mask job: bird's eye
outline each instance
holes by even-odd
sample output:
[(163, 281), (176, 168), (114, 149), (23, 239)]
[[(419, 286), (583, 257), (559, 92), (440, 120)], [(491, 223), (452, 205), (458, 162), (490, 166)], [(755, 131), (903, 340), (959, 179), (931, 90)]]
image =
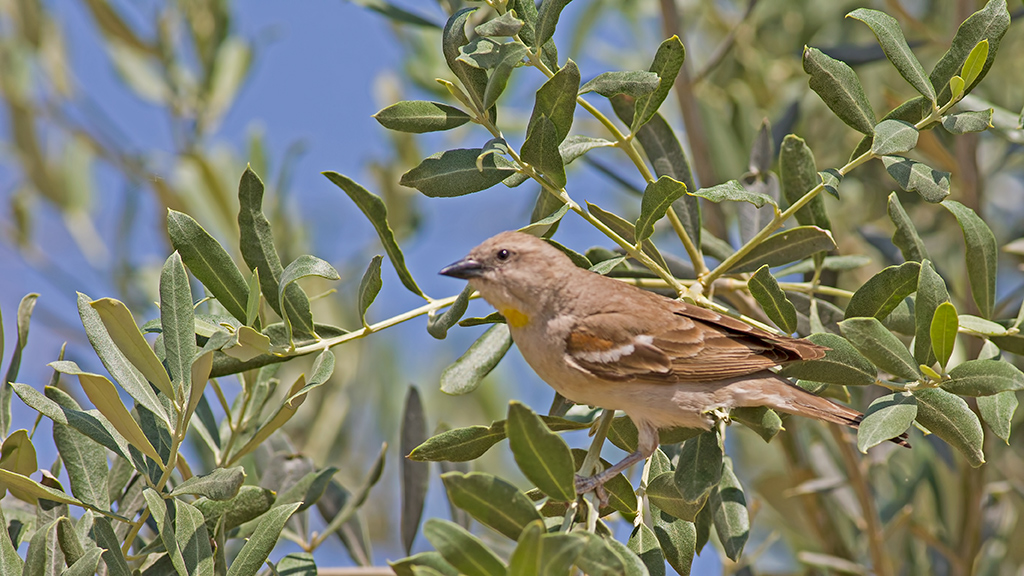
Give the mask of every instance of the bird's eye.
[(498, 259), (503, 261), (508, 259), (510, 255), (510, 252), (506, 249), (501, 249), (497, 251), (496, 256)]

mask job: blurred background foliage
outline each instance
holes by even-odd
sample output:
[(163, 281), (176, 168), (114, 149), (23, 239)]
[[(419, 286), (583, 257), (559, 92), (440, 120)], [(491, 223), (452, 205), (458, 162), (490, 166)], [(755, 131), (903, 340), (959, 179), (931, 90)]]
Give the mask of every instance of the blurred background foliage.
[[(400, 176), (431, 152), (467, 141), (476, 147), (490, 138), (480, 127), (425, 137), (382, 130), (350, 135), (342, 124), (333, 126), (338, 139), (373, 139), (386, 151), (352, 159), (359, 168), (301, 162), (306, 146), (299, 140), (269, 145), (255, 116), (247, 138), (224, 139), (219, 127), (244, 93), (255, 68), (276, 49), (267, 35), (239, 33), (235, 16), (247, 6), (222, 0), (143, 2), (0, 0), (0, 86), (4, 105), (0, 174), (4, 269), (32, 270), (34, 280), (64, 296), (40, 299), (35, 317), (55, 340), (69, 341), (67, 357), (87, 367), (97, 365), (71, 306), (75, 292), (120, 298), (143, 320), (154, 316), (159, 265), (170, 248), (162, 222), (168, 208), (191, 214), (229, 249), (237, 249), (237, 177), (248, 162), (267, 184), (265, 209), (285, 263), (304, 253), (326, 255), (343, 276), (340, 284), (307, 285), (318, 320), (354, 328), (354, 295), (366, 261), (381, 248), (352, 205), (343, 203), (325, 220), (314, 194), (293, 184), (319, 181), (295, 175), (335, 169), (347, 172), (385, 199), (399, 242), (416, 247), (418, 279), (451, 260), (487, 233), (525, 225), (534, 199), (527, 192), (491, 191), (488, 198), (449, 213), (397, 184)], [(800, 57), (806, 43), (854, 66), (876, 110), (888, 110), (914, 94), (885, 59), (869, 29), (842, 17), (864, 5), (896, 16), (920, 61), (929, 69), (943, 53), (958, 24), (983, 4), (969, 0), (837, 2), (806, 0), (578, 0), (567, 7), (557, 37), (561, 55), (579, 61), (585, 80), (601, 71), (645, 69), (661, 40), (677, 33), (687, 47), (686, 78), (662, 111), (683, 140), (700, 186), (711, 186), (747, 173), (750, 150), (763, 119), (770, 119), (775, 151), (788, 132), (805, 138), (821, 168), (844, 165), (859, 139), (808, 88)], [(428, 426), (483, 424), (502, 416), (506, 397), (524, 397), (539, 409), (549, 394), (520, 363), (508, 363), (476, 394), (455, 398), (439, 396), (436, 375), (473, 337), (454, 333), (449, 345), (424, 337), (422, 323), (337, 348), (337, 369), (330, 385), (320, 387), (285, 431), (294, 448), (320, 466), (337, 465), (340, 479), (357, 483), (383, 440), (396, 440), (405, 388), (411, 380), (424, 392)], [(1018, 434), (1008, 447), (985, 445), (990, 463), (975, 473), (944, 446), (919, 444), (910, 452), (876, 449), (864, 458), (882, 517), (891, 525), (890, 549), (944, 573), (967, 573), (963, 561), (985, 540), (991, 562), (979, 564), (979, 573), (1006, 574), (1024, 560), (1016, 519), (1024, 505), (1024, 461)], [(1024, 11), (1014, 2), (1011, 25), (987, 80), (969, 97), (971, 109), (994, 107), (994, 131), (953, 137), (936, 129), (922, 134), (915, 155), (935, 168), (953, 173), (951, 197), (981, 213), (1002, 246), (997, 316), (1013, 316), (1024, 295), (1024, 245), (1024, 184), (1020, 111), (1024, 96), (1024, 34), (1016, 20)], [(759, 573), (799, 573), (790, 550), (814, 550), (847, 557), (861, 526), (853, 497), (807, 435), (821, 436), (815, 425), (789, 419), (786, 432), (768, 447), (746, 430), (730, 435), (737, 473), (752, 493), (753, 530), (748, 552)], [(313, 99), (327, 99), (348, 115), (363, 117), (399, 99), (449, 99), (434, 78), (450, 76), (439, 49), (441, 24), (467, 1), (395, 2), (360, 0), (355, 19), (388, 23), (398, 66), (375, 71), (376, 109), (353, 109), (343, 92), (290, 93), (284, 86), (279, 105), (300, 108)], [(880, 163), (870, 163), (844, 179), (842, 200), (826, 197), (840, 253), (871, 255), (871, 266), (840, 274), (834, 285), (853, 291), (878, 270), (902, 259), (892, 244), (885, 199), (895, 187)], [(961, 234), (953, 216), (901, 191), (899, 195), (959, 305), (969, 303)], [(570, 183), (629, 218), (635, 216), (640, 182), (614, 154), (598, 151), (576, 165)], [(367, 532), (386, 557), (397, 557), (397, 455), (392, 451), (382, 484), (373, 494)], [(509, 133), (522, 134), (541, 76), (517, 74), (499, 112)], [(121, 83), (97, 85), (90, 70), (75, 68), (74, 53), (100, 49)], [(737, 214), (705, 204), (706, 226), (720, 238), (740, 238)], [(126, 97), (148, 103), (152, 124), (125, 131), (116, 102)], [(86, 16), (101, 45), (80, 46), (65, 33), (68, 18)], [(325, 60), (372, 61), (374, 54), (355, 50), (342, 54), (307, 54), (293, 65), (315, 67)], [(24, 280), (4, 279), (3, 308), (10, 311), (21, 294), (42, 289)], [(25, 362), (54, 360), (59, 343), (37, 337)], [(331, 222), (347, 223), (344, 249), (320, 243), (340, 239), (314, 227)], [(506, 453), (492, 452), (475, 466), (514, 473)], [(386, 275), (383, 312), (407, 309), (410, 299), (389, 290)], [(935, 486), (932, 499), (901, 494), (909, 478)], [(568, 222), (562, 243), (594, 241), (594, 235)], [(445, 514), (442, 492), (434, 483), (426, 515)], [(446, 296), (457, 287), (426, 281), (426, 289)], [(444, 235), (466, 217), (476, 219), (465, 231)], [(577, 132), (598, 132), (580, 118)], [(961, 538), (961, 531), (974, 529), (980, 538)], [(863, 409), (871, 399), (853, 399)], [(794, 515), (794, 495), (803, 509)]]

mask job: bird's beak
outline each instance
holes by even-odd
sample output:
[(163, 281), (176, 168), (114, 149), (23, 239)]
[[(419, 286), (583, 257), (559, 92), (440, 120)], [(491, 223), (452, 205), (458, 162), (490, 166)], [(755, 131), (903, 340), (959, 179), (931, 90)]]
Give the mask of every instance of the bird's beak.
[(462, 279), (468, 279), (480, 276), (483, 272), (483, 265), (479, 262), (469, 257), (467, 257), (441, 269), (439, 274)]

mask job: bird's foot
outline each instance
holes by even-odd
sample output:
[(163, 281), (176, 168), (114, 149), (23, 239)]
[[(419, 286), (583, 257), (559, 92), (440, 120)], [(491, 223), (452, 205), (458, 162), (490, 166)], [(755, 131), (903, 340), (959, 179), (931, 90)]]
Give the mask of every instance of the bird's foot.
[(578, 495), (583, 495), (591, 491), (594, 491), (598, 499), (600, 507), (606, 507), (610, 501), (604, 485), (608, 478), (603, 478), (603, 472), (592, 476), (586, 477), (575, 475), (575, 488)]

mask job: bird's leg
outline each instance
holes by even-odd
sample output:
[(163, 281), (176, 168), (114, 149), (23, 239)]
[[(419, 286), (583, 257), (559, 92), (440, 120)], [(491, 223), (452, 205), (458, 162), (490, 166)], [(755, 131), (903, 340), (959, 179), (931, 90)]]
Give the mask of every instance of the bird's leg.
[(577, 494), (582, 495), (592, 490), (596, 491), (599, 499), (602, 506), (606, 506), (608, 501), (607, 494), (603, 487), (605, 483), (634, 464), (642, 460), (646, 457), (640, 450), (637, 450), (627, 456), (622, 460), (609, 468), (597, 474), (588, 477), (584, 477), (577, 475), (575, 478), (575, 486)]

